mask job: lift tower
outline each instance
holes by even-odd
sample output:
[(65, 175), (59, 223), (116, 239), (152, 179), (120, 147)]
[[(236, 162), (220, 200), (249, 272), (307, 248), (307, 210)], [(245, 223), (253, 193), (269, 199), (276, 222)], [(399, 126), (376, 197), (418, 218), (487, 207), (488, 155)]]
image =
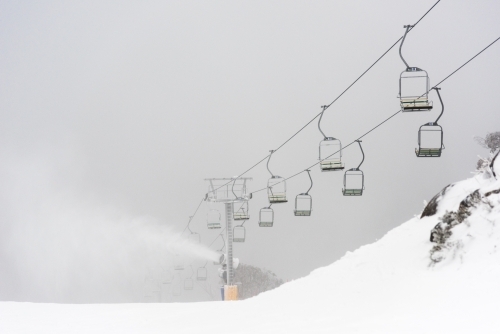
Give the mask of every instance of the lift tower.
[(234, 276), (233, 257), (233, 225), (232, 227), (234, 208), (234, 204), (248, 201), (252, 197), (248, 190), (247, 182), (253, 179), (249, 177), (235, 177), (233, 178), (216, 178), (204, 179), (209, 182), (208, 192), (205, 198), (206, 201), (224, 203), (225, 207), (226, 233), (226, 240), (227, 240), (225, 257), (227, 269), (227, 285), (224, 286), (224, 290), (225, 300), (237, 300), (237, 287), (233, 281)]

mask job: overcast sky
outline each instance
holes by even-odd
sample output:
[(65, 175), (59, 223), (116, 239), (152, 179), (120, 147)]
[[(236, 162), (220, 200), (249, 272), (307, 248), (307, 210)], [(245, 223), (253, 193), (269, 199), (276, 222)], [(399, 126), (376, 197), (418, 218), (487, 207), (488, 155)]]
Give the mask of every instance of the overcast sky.
[[(279, 146), (333, 100), (404, 33), (403, 25), (415, 23), (436, 1), (375, 1), (146, 1), (22, 2), (0, 1), (0, 300), (75, 301), (133, 301), (129, 290), (142, 284), (142, 274), (152, 258), (161, 263), (164, 256), (158, 252), (175, 232), (181, 232), (207, 190), (204, 178), (237, 176)], [(258, 192), (250, 202), (251, 220), (247, 222), (247, 242), (235, 245), (235, 254), (244, 263), (268, 268), (285, 280), (304, 276), (316, 268), (330, 264), (347, 252), (372, 242), (422, 210), (424, 203), (447, 184), (470, 177), (479, 155), (488, 155), (472, 138), (500, 130), (499, 109), (495, 102), (500, 90), (500, 42), (440, 85), (446, 109), (439, 123), (443, 126), (445, 149), (440, 159), (415, 158), (418, 126), (437, 119), (439, 102), (434, 92), (429, 95), (436, 108), (431, 112), (400, 114), (364, 138), (366, 190), (362, 197), (342, 197), (342, 173), (321, 173), (318, 166), (312, 169), (313, 214), (309, 218), (293, 216), (293, 198), (310, 187), (306, 173), (288, 182), (288, 204), (275, 205), (275, 223), (273, 228), (258, 228), (258, 210), (268, 204), (265, 192)], [(432, 87), (500, 35), (499, 1), (442, 1), (409, 33), (402, 51), (408, 63), (428, 71)], [(347, 144), (398, 110), (398, 78), (405, 67), (396, 47), (323, 115), (322, 129)], [(274, 174), (287, 177), (316, 163), (321, 136), (315, 121), (274, 155), (269, 165)], [(208, 246), (220, 232), (206, 228), (207, 204), (202, 205), (191, 226)], [(265, 187), (269, 175), (264, 162), (248, 173), (253, 190)], [(356, 167), (362, 156), (354, 144), (343, 152), (346, 168)], [(221, 248), (218, 240), (211, 248)]]

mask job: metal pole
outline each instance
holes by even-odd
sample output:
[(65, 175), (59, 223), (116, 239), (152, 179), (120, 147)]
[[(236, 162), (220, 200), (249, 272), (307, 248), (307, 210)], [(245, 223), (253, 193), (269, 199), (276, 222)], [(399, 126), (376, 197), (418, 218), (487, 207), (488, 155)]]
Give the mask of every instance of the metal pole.
[(232, 247), (233, 243), (233, 231), (232, 227), (233, 211), (233, 202), (225, 202), (226, 226), (226, 230), (227, 236), (226, 240), (227, 242), (226, 249), (227, 283), (228, 287), (233, 285), (234, 270), (233, 269), (233, 251)]

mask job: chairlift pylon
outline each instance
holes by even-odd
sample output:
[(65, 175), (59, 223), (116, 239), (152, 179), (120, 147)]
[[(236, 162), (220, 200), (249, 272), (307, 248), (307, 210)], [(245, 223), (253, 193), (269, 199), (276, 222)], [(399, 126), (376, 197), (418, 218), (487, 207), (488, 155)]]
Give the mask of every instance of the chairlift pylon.
[(244, 222), (240, 225), (234, 226), (233, 231), (233, 242), (245, 242), (246, 232), (245, 227), (243, 226), (246, 221), (242, 221)]
[(297, 216), (310, 216), (312, 211), (312, 198), (310, 194), (309, 196), (309, 192), (313, 186), (313, 182), (310, 174), (310, 170), (308, 169), (306, 170), (310, 179), (311, 184), (308, 190), (304, 193), (302, 193), (296, 196), (295, 200), (295, 204), (294, 215)]
[(267, 207), (265, 207), (260, 210), (259, 215), (259, 226), (262, 227), (271, 227), (273, 226), (274, 218), (274, 212), (272, 208), (271, 207), (272, 203)]
[(443, 131), (442, 127), (438, 123), (439, 119), (440, 119), (444, 112), (444, 105), (440, 93), (441, 88), (435, 87), (431, 88), (435, 90), (438, 95), (442, 110), (436, 121), (427, 123), (421, 126), (420, 127), (418, 133), (418, 148), (415, 149), (416, 157), (440, 157), (443, 149), (444, 149), (443, 136)]
[[(406, 67), (406, 69), (400, 74), (399, 85), (399, 94), (401, 110), (403, 112), (430, 111), (433, 107), (432, 101), (429, 101), (428, 97), (429, 87), (429, 77), (426, 71), (417, 67), (410, 67), (403, 57), (402, 54), (402, 47), (407, 34), (413, 26), (411, 25), (405, 25), (406, 30), (401, 42), (399, 50), (400, 56)], [(420, 95), (424, 90), (425, 94)]]
[(360, 167), (364, 161), (365, 157), (364, 152), (361, 146), (361, 140), (356, 140), (360, 148), (362, 155), (362, 160), (358, 166), (358, 167), (347, 170), (344, 175), (344, 187), (342, 190), (343, 196), (362, 196), (364, 189), (365, 189), (364, 184), (364, 175), (360, 168)]
[(269, 168), (269, 162), (274, 151), (275, 150), (271, 150), (267, 163), (267, 168), (272, 177), (268, 181), (267, 187), (269, 203), (273, 204), (278, 203), (287, 203), (286, 194), (286, 180), (283, 178), (272, 173)]
[(319, 162), (320, 168), (322, 172), (333, 171), (339, 171), (344, 169), (344, 165), (341, 159), (342, 157), (342, 145), (340, 140), (336, 138), (326, 136), (322, 130), (320, 126), (323, 115), (328, 106), (324, 105), (320, 117), (318, 121), (318, 128), (324, 138), (319, 144)]

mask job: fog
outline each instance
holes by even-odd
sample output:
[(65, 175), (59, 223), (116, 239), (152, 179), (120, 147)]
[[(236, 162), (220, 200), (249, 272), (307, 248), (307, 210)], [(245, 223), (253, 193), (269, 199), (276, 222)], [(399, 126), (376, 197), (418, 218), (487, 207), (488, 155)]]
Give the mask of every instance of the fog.
[(187, 234), (181, 235), (173, 226), (150, 216), (131, 216), (120, 210), (104, 207), (95, 201), (76, 199), (70, 193), (50, 187), (57, 175), (50, 175), (49, 166), (34, 157), (30, 157), (30, 163), (23, 163), (15, 168), (18, 174), (4, 184), (2, 217), (13, 225), (4, 226), (4, 235), (10, 236), (2, 240), (2, 290), (3, 298), (26, 301), (75, 302), (108, 302), (143, 301), (145, 276), (149, 271), (172, 266), (176, 255), (182, 257), (183, 262), (188, 263), (196, 260), (213, 261), (217, 259), (217, 253), (205, 246), (191, 242)]
[[(223, 244), (217, 237), (221, 230), (207, 230), (206, 217), (210, 206), (203, 202), (189, 227), (201, 236), (201, 245), (189, 243), (185, 226), (208, 189), (204, 178), (237, 176), (278, 147), (332, 101), (404, 33), (403, 25), (415, 23), (436, 1), (349, 1), (161, 2), (0, 2), (0, 295), (0, 300), (63, 302), (142, 302), (147, 272), (171, 266), (175, 253), (182, 254), (184, 263), (196, 269), (214, 258)], [(418, 126), (437, 119), (439, 102), (435, 91), (429, 94), (436, 108), (431, 112), (400, 114), (363, 138), (365, 191), (362, 197), (348, 198), (341, 194), (343, 173), (320, 173), (318, 165), (311, 170), (313, 211), (311, 218), (293, 216), (293, 198), (310, 187), (305, 172), (288, 181), (288, 204), (275, 205), (275, 226), (261, 229), (256, 222), (260, 208), (268, 205), (265, 191), (256, 193), (251, 201), (246, 243), (235, 244), (235, 254), (242, 262), (270, 269), (286, 280), (300, 277), (341, 257), (345, 252), (375, 240), (422, 210), (423, 203), (448, 184), (471, 176), (478, 156), (488, 154), (472, 139), (500, 129), (497, 105), (491, 104), (500, 89), (500, 44), (496, 44), (440, 85), (446, 111), (440, 121), (444, 131), (445, 150), (441, 159), (415, 158)], [(500, 10), (498, 1), (441, 1), (408, 35), (402, 52), (410, 65), (425, 69), (435, 85), (500, 35), (497, 21)], [(321, 125), (325, 134), (349, 143), (398, 110), (398, 78), (404, 67), (396, 47), (326, 112)], [(317, 162), (320, 134), (315, 121), (278, 151), (269, 163), (273, 173), (287, 178)], [(249, 172), (251, 190), (264, 188), (270, 176), (263, 162)], [(362, 157), (356, 144), (342, 152), (346, 168), (357, 167)], [(198, 286), (190, 295), (168, 301), (206, 300), (213, 298)], [(208, 265), (212, 286), (217, 286), (217, 266)], [(211, 206), (223, 212), (222, 204)]]

